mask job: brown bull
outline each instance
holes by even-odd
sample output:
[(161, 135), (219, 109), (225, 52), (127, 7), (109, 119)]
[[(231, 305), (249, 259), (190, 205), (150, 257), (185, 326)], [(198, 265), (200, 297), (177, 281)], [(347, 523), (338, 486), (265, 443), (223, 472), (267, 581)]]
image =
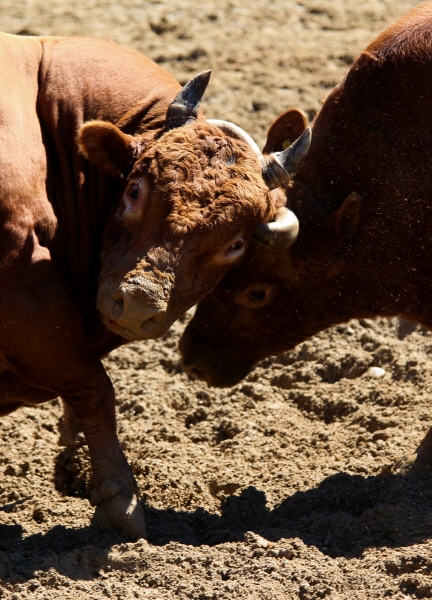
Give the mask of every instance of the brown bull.
[[(180, 345), (185, 368), (215, 386), (230, 386), (242, 380), (258, 360), (284, 352), (330, 326), (356, 318), (383, 316), (399, 316), (432, 328), (432, 2), (413, 11), (382, 34), (357, 58), (345, 79), (328, 97), (312, 126), (313, 139), (309, 153), (294, 179), (286, 189), (289, 205), (299, 222), (299, 236), (291, 248), (298, 227), (294, 218), (293, 235), (288, 242), (270, 227), (258, 233), (241, 265), (230, 272), (207, 298), (200, 302), (195, 315), (185, 332)], [(299, 134), (306, 123), (300, 111), (290, 110), (280, 116), (270, 129), (265, 151), (275, 150), (283, 141)], [(421, 447), (424, 451), (432, 442), (430, 432)]]
[(209, 78), (209, 72), (202, 73), (180, 90), (180, 86), (167, 72), (142, 55), (109, 42), (86, 39), (19, 37), (0, 34), (0, 245), (0, 414), (6, 414), (27, 403), (36, 404), (61, 396), (83, 430), (89, 447), (95, 488), (91, 499), (100, 522), (114, 524), (135, 537), (145, 534), (144, 515), (137, 498), (134, 479), (117, 439), (113, 388), (100, 360), (105, 353), (127, 341), (157, 337), (166, 332), (173, 321), (203, 296), (242, 258), (247, 240), (260, 222), (272, 217), (276, 208), (269, 189), (289, 178), (308, 146), (309, 133), (287, 151), (265, 162), (246, 133), (225, 122), (207, 123), (197, 109)]

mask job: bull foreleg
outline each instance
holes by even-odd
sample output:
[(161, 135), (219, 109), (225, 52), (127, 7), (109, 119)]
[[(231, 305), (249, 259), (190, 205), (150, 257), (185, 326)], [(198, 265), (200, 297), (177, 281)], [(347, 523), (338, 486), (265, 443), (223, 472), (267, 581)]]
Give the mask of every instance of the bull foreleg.
[(72, 408), (84, 433), (89, 449), (93, 477), (95, 486), (91, 498), (91, 505), (96, 506), (95, 523), (103, 527), (115, 526), (135, 538), (146, 536), (144, 513), (137, 496), (137, 488), (135, 480), (122, 450), (116, 433), (115, 404), (114, 392), (108, 376), (104, 373), (96, 386), (87, 387), (87, 390), (80, 389), (78, 393), (70, 393), (63, 396), (67, 405)]
[[(98, 357), (90, 350), (87, 337), (81, 323), (81, 316), (77, 307), (66, 290), (53, 279), (48, 271), (44, 279), (51, 281), (48, 295), (45, 284), (14, 292), (13, 297), (0, 311), (0, 325), (2, 333), (0, 340), (0, 357), (8, 357), (8, 365), (11, 379), (9, 387), (3, 386), (4, 394), (10, 401), (3, 400), (3, 410), (9, 412), (28, 400), (21, 395), (26, 390), (33, 389), (31, 402), (36, 403), (60, 396), (72, 410), (85, 436), (89, 450), (95, 487), (91, 502), (96, 507), (96, 520), (103, 525), (112, 524), (135, 538), (145, 536), (144, 512), (137, 498), (135, 480), (117, 439), (113, 387)], [(26, 277), (16, 277), (18, 283)], [(69, 410), (68, 417), (73, 420)]]

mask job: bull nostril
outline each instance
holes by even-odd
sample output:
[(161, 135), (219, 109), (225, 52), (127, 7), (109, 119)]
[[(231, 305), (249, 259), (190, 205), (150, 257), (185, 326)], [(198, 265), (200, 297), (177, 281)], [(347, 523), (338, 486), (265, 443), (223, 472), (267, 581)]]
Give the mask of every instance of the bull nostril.
[(112, 317), (117, 320), (122, 314), (124, 306), (124, 303), (122, 298), (113, 299)]

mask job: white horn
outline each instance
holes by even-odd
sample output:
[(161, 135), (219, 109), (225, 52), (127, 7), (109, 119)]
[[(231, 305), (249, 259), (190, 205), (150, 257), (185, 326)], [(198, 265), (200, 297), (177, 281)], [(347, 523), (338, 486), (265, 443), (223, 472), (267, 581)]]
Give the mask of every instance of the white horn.
[(280, 249), (289, 247), (294, 243), (298, 235), (299, 229), (299, 223), (295, 214), (286, 207), (282, 207), (277, 210), (276, 214), (275, 221), (270, 223), (261, 223), (256, 226), (254, 233), (254, 237), (261, 243), (270, 247)]
[(254, 151), (261, 160), (262, 154), (258, 146), (251, 136), (241, 128), (233, 123), (223, 120), (209, 119), (206, 121), (220, 129), (230, 137), (241, 140), (248, 144)]

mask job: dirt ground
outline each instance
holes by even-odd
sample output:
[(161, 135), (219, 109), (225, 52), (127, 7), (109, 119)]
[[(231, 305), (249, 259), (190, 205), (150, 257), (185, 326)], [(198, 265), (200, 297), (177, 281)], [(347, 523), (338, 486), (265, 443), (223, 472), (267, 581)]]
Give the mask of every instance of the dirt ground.
[[(398, 456), (413, 451), (432, 422), (430, 399), (432, 391), (432, 335), (417, 328), (411, 331), (387, 320), (353, 322), (330, 330), (299, 346), (295, 351), (261, 363), (244, 382), (229, 390), (216, 390), (189, 380), (178, 367), (177, 343), (187, 316), (162, 340), (131, 344), (113, 353), (105, 362), (117, 390), (120, 437), (140, 485), (148, 523), (148, 541), (129, 542), (116, 533), (100, 533), (90, 524), (89, 473), (85, 447), (72, 454), (57, 447), (60, 402), (20, 410), (0, 422), (0, 598), (53, 600), (82, 598), (234, 600), (432, 598), (432, 478), (426, 474), (404, 476), (391, 470)], [(60, 0), (50, 3), (39, 0), (0, 0), (0, 29), (13, 33), (48, 35), (88, 35), (108, 37), (148, 54), (183, 81), (202, 69), (213, 68), (213, 76), (203, 106), (207, 116), (235, 121), (263, 144), (267, 128), (278, 113), (289, 106), (300, 106), (312, 117), (329, 91), (342, 79), (354, 58), (383, 28), (419, 2), (415, 0), (255, 0), (163, 1)]]

